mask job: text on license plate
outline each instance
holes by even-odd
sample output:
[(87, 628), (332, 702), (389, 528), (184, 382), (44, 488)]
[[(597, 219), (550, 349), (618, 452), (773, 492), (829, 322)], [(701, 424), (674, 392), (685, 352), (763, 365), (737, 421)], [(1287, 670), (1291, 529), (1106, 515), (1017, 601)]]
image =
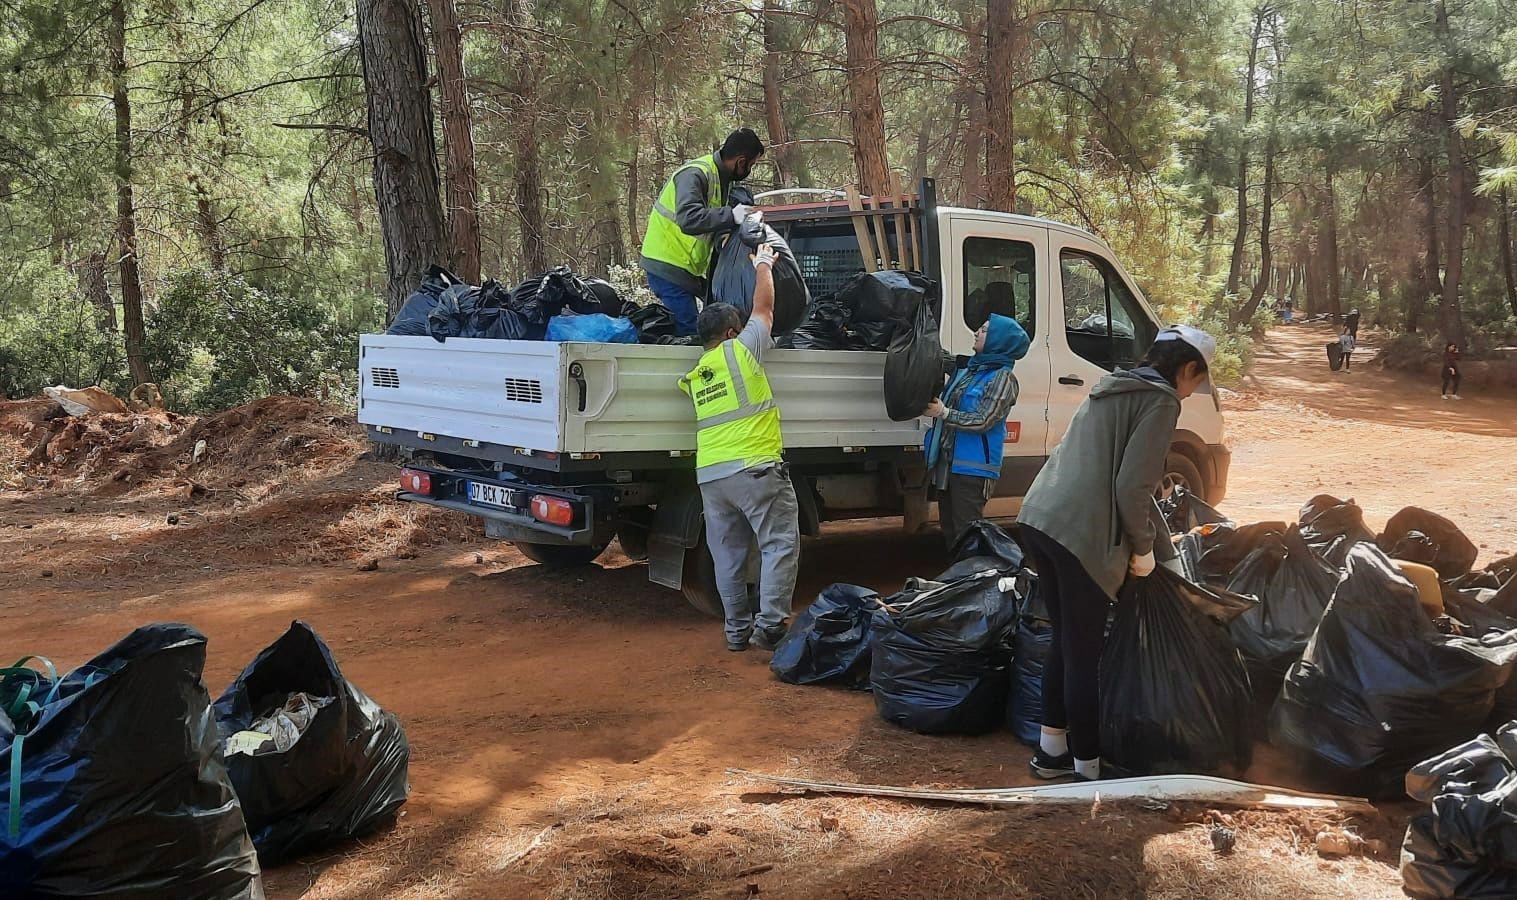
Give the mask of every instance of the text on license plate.
[(499, 485), (477, 482), (468, 482), (468, 495), (470, 502), (505, 508), (511, 507), (508, 489)]

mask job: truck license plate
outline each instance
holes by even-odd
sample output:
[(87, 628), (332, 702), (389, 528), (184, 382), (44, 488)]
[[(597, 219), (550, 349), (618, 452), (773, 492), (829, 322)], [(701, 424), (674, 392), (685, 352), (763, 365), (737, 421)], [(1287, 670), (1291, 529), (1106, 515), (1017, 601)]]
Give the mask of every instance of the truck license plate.
[(470, 502), (502, 508), (512, 508), (509, 490), (499, 485), (477, 482), (468, 482), (468, 495)]

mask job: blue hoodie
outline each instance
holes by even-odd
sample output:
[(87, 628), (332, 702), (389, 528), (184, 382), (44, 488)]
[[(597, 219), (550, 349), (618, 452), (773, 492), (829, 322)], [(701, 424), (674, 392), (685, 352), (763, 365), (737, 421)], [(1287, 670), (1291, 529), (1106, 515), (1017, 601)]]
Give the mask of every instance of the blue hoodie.
[[(1010, 371), (1016, 360), (1025, 356), (1030, 344), (1029, 336), (1014, 319), (993, 313), (990, 318), (984, 349), (974, 355), (965, 368), (956, 373), (944, 393), (944, 402), (950, 409), (961, 412), (973, 412), (980, 409), (988, 394), (1001, 393), (991, 389), (1003, 371), (1010, 382), (1009, 389), (1010, 405), (1015, 405), (1017, 390), (1015, 378)], [(1006, 429), (1005, 410), (986, 423), (984, 428), (967, 429), (955, 425), (951, 421), (939, 420), (928, 433), (924, 445), (929, 471), (935, 470), (940, 456), (949, 440), (953, 440), (952, 473), (994, 479), (1000, 476)]]

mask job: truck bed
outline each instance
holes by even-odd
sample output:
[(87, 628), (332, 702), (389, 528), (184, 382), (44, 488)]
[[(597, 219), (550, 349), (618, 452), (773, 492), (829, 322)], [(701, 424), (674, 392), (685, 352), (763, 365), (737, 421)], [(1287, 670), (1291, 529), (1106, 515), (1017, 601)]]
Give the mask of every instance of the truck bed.
[[(522, 341), (452, 338), (442, 344), (427, 336), (364, 335), (360, 341), (359, 422), (402, 443), (453, 450), (454, 445), (521, 454), (598, 455), (633, 452), (686, 456), (696, 449), (691, 401), (677, 387), (677, 379), (694, 366), (700, 348), (675, 346)], [(920, 447), (925, 428), (919, 421), (892, 422), (886, 414), (882, 391), (884, 352), (770, 350), (764, 363), (780, 409), (786, 448)]]

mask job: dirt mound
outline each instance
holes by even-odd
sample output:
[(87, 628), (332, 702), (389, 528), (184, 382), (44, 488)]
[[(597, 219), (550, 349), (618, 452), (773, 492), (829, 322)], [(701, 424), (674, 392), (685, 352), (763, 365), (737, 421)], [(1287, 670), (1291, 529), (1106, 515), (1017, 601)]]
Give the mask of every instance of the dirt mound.
[(222, 490), (236, 491), (259, 481), (265, 481), (291, 467), (317, 472), (352, 461), (364, 449), (363, 433), (351, 415), (308, 399), (274, 395), (204, 418), (153, 410), (138, 413), (68, 416), (52, 401), (14, 401), (0, 405), (0, 433), (23, 445), (20, 489), (50, 488), (65, 480), (90, 493), (119, 494), (146, 488), (191, 498)]

